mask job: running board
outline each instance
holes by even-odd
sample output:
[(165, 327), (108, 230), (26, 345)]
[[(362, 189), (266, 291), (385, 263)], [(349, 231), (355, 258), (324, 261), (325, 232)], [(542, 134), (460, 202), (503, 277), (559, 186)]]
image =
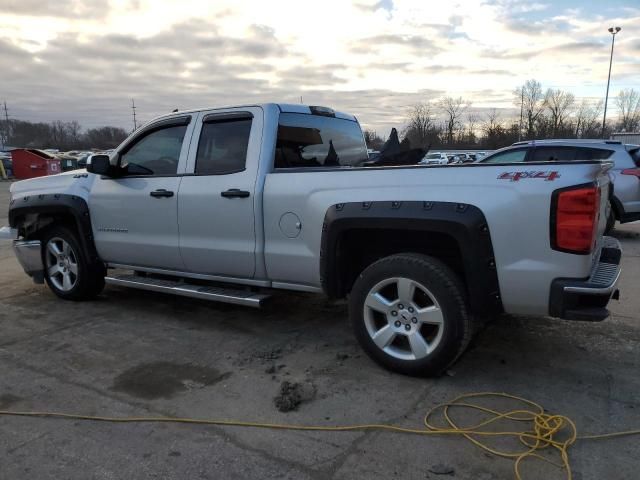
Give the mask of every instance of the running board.
[(140, 276), (128, 274), (129, 275), (105, 276), (105, 283), (111, 285), (115, 285), (188, 297), (221, 302), (252, 307), (259, 308), (270, 296), (249, 291), (232, 289), (213, 286), (202, 286), (189, 284), (178, 280), (167, 280)]

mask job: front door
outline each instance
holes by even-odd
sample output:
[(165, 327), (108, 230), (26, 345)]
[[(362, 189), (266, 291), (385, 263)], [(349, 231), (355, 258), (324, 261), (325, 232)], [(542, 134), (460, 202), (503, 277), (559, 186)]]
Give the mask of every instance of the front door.
[(177, 213), (178, 195), (181, 180), (179, 167), (185, 168), (189, 140), (192, 128), (189, 124), (190, 116), (163, 121), (146, 127), (122, 147), (117, 155), (116, 162), (121, 167), (122, 175), (117, 178), (97, 177), (91, 192), (90, 208), (95, 244), (101, 259), (110, 263), (174, 270), (184, 270), (184, 265), (180, 257)]
[(195, 127), (187, 171), (194, 174), (184, 176), (179, 190), (178, 213), (180, 228), (180, 248), (187, 271), (202, 274), (242, 278), (253, 278), (255, 271), (255, 259), (256, 237), (254, 212), (258, 199), (254, 197), (262, 137), (262, 109), (255, 107), (248, 108), (202, 112)]

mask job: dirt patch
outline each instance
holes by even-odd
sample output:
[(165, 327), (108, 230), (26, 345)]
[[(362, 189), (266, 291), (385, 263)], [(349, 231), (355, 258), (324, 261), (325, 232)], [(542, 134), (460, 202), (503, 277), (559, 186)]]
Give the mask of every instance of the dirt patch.
[(283, 348), (271, 348), (273, 349), (262, 350), (250, 352), (245, 354), (241, 357), (235, 362), (237, 365), (244, 366), (251, 364), (266, 365), (274, 363), (277, 360), (281, 359), (283, 355)]
[(5, 409), (21, 401), (23, 399), (22, 398), (9, 393), (5, 393), (0, 395), (0, 409)]
[(228, 377), (230, 373), (222, 374), (213, 368), (188, 364), (179, 364), (167, 362), (155, 362), (142, 364), (127, 370), (115, 378), (112, 390), (123, 392), (136, 397), (146, 399), (169, 398), (182, 391), (197, 389), (212, 385)]
[(279, 393), (274, 399), (274, 403), (277, 409), (282, 412), (288, 412), (297, 409), (300, 404), (304, 402), (308, 402), (314, 399), (316, 394), (316, 387), (310, 382), (296, 382), (282, 381), (280, 388)]

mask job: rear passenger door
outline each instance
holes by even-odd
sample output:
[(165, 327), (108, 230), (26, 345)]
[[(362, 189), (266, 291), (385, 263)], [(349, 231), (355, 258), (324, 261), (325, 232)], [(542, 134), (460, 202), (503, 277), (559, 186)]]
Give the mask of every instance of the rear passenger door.
[(216, 110), (200, 113), (189, 154), (187, 172), (181, 183), (178, 198), (178, 219), (180, 227), (180, 250), (187, 271), (202, 274), (241, 278), (253, 278), (255, 271), (256, 228), (254, 211), (262, 199), (256, 197), (256, 184), (262, 137), (263, 119), (262, 109), (254, 106), (240, 109)]

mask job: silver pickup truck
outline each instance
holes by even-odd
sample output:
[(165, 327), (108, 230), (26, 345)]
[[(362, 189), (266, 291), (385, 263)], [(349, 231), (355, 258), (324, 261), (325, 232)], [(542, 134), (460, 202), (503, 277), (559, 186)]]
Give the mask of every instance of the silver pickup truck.
[(607, 162), (579, 161), (546, 163), (439, 165), (381, 166), (369, 159), (360, 126), (354, 117), (319, 106), (264, 104), (173, 113), (154, 120), (130, 135), (111, 156), (94, 155), (87, 169), (12, 184), (9, 217), (16, 255), (27, 273), (64, 299), (81, 300), (98, 296), (104, 283), (257, 307), (278, 289), (323, 293), (332, 298), (347, 298), (355, 335), (370, 357), (389, 369), (412, 375), (439, 375), (467, 348), (477, 320), (501, 313), (543, 315), (576, 320), (603, 320), (608, 316), (607, 303), (617, 292), (621, 251), (616, 239), (603, 237), (610, 187)]

